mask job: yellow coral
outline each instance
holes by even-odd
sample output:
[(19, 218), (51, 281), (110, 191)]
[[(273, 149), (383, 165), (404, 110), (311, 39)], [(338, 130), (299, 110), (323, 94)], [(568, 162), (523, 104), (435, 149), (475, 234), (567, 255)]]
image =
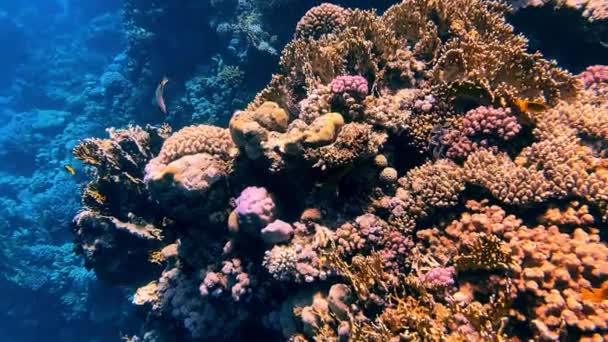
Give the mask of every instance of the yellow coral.
[(511, 268), (513, 263), (510, 251), (504, 242), (495, 236), (483, 234), (479, 236), (473, 241), (463, 244), (459, 253), (454, 259), (454, 263), (459, 271), (474, 270), (507, 270)]
[(263, 153), (263, 144), (268, 138), (269, 132), (284, 132), (287, 127), (289, 119), (288, 113), (275, 102), (267, 101), (260, 106), (252, 110), (239, 111), (232, 117), (229, 123), (229, 129), (231, 137), (235, 144), (243, 149), (251, 159), (258, 159)]
[(344, 124), (344, 118), (338, 113), (328, 113), (314, 120), (310, 127), (305, 132), (304, 144), (305, 143), (313, 146), (324, 145), (331, 143), (335, 140), (340, 129)]

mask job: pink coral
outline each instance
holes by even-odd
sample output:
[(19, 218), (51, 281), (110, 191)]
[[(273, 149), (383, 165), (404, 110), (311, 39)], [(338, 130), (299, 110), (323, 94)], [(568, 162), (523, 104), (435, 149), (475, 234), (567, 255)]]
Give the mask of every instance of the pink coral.
[(276, 208), (274, 200), (272, 196), (265, 188), (252, 186), (244, 189), (236, 200), (236, 208), (235, 210), (238, 220), (239, 227), (250, 230), (252, 232), (260, 229), (274, 220), (276, 213)]
[(238, 301), (245, 295), (251, 292), (251, 280), (248, 274), (243, 269), (242, 263), (240, 259), (233, 259), (228, 261), (224, 261), (220, 272), (208, 271), (204, 276), (203, 281), (199, 288), (201, 294), (203, 297), (210, 295), (217, 297), (224, 293), (224, 292), (229, 290), (234, 301)]
[(427, 287), (434, 288), (443, 288), (454, 285), (454, 278), (456, 271), (454, 267), (450, 266), (451, 267), (437, 267), (433, 268), (424, 274), (419, 276), (419, 280)]
[(520, 132), (521, 126), (517, 121), (516, 117), (511, 114), (511, 109), (505, 108), (478, 107), (477, 109), (468, 111), (462, 120), (462, 130), (456, 130), (453, 129), (444, 134), (442, 138), (442, 143), (448, 146), (446, 154), (451, 158), (464, 158), (473, 152), (486, 148), (496, 151), (499, 144), (510, 140)]
[(332, 80), (329, 85), (332, 93), (335, 96), (340, 96), (346, 93), (350, 94), (352, 96), (365, 97), (368, 93), (368, 83), (366, 79), (361, 76), (356, 76), (347, 75), (343, 76), (339, 76)]
[[(421, 242), (418, 247), (444, 264), (449, 262), (453, 254), (467, 244), (489, 234), (496, 236), (504, 242), (504, 251), (508, 251), (513, 260), (510, 277), (514, 284), (516, 292), (513, 296), (525, 299), (524, 306), (518, 308), (517, 319), (524, 320), (533, 325), (542, 339), (553, 340), (558, 338), (564, 328), (573, 327), (585, 333), (604, 332), (608, 331), (608, 307), (603, 303), (598, 303), (584, 299), (581, 292), (603, 282), (608, 279), (608, 247), (599, 241), (599, 235), (595, 232), (589, 232), (579, 228), (570, 233), (561, 231), (557, 226), (527, 228), (515, 215), (509, 215), (499, 206), (487, 206), (487, 202), (467, 201), (467, 207), (473, 212), (466, 212), (457, 220), (441, 229), (436, 228), (420, 230), (417, 235)], [(504, 282), (502, 278), (490, 278), (490, 282)], [(470, 281), (463, 278), (458, 280), (461, 284)]]
[(604, 82), (604, 83), (608, 82), (608, 66), (604, 65), (594, 65), (586, 68), (586, 70), (579, 74), (577, 78), (582, 81), (585, 88), (588, 88), (593, 85)]
[(288, 242), (293, 235), (294, 231), (293, 227), (288, 223), (281, 220), (276, 220), (271, 223), (261, 230), (261, 236), (264, 241), (269, 244), (274, 244)]

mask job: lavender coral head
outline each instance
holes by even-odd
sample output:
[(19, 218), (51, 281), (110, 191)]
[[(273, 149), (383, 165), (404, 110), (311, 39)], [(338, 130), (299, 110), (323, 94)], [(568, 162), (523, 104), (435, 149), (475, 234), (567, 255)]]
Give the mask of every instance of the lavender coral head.
[(267, 225), (275, 219), (276, 211), (275, 203), (270, 193), (264, 187), (255, 187), (251, 186), (244, 189), (236, 200), (236, 207), (235, 211), (237, 216), (239, 226), (242, 226), (243, 228), (256, 231)]
[(587, 69), (577, 76), (582, 82), (584, 87), (584, 88), (588, 88), (594, 84), (604, 82), (608, 82), (608, 66), (604, 65), (595, 65), (585, 68)]
[(290, 240), (293, 235), (294, 231), (293, 227), (288, 223), (281, 220), (276, 220), (269, 224), (263, 229), (261, 230), (261, 234), (262, 238), (266, 243), (271, 244), (276, 244), (286, 242)]
[(340, 96), (346, 93), (354, 96), (365, 97), (368, 93), (368, 83), (366, 79), (361, 76), (357, 76), (345, 75), (343, 76), (339, 76), (332, 80), (329, 85), (332, 93), (335, 96)]
[(517, 135), (522, 128), (509, 108), (494, 108), (482, 106), (467, 112), (462, 121), (462, 130), (446, 130), (441, 138), (441, 143), (448, 147), (446, 155), (451, 158), (465, 158), (471, 153), (483, 149), (497, 150), (497, 145), (503, 144)]
[(420, 276), (419, 279), (426, 287), (433, 288), (444, 288), (454, 284), (455, 267), (435, 267), (423, 275)]

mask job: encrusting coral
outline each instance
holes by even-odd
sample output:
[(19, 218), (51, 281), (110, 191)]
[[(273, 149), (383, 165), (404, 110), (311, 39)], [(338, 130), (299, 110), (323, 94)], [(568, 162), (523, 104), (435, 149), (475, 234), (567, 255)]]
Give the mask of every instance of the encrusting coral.
[(606, 119), (608, 86), (603, 67), (593, 67), (576, 77), (526, 49), (527, 40), (504, 21), (505, 5), (479, 0), (405, 0), (380, 15), (370, 11), (350, 10), (327, 4), (311, 9), (300, 22), (294, 39), (283, 51), (278, 72), (247, 108), (234, 114), (227, 129), (201, 125), (183, 128), (170, 136), (167, 129), (135, 128), (111, 131), (110, 139), (88, 139), (77, 147), (74, 154), (90, 166), (94, 179), (84, 192), (84, 210), (74, 221), (78, 249), (92, 268), (103, 278), (138, 289), (134, 301), (148, 317), (141, 337), (146, 340), (234, 340), (261, 339), (303, 341), (394, 341), (599, 339), (608, 337), (608, 311), (604, 295), (608, 272), (608, 251), (602, 230), (608, 222)]

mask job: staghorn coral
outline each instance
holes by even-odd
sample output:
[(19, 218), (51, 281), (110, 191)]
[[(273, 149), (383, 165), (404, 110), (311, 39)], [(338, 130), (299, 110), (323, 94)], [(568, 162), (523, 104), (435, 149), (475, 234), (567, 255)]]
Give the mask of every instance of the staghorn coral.
[(596, 85), (604, 82), (604, 83), (608, 81), (608, 67), (603, 65), (594, 65), (588, 67), (585, 71), (581, 72), (577, 77), (578, 79), (582, 81), (585, 89), (587, 89), (594, 85)]
[[(311, 10), (302, 20), (295, 37), (283, 50), (277, 74), (246, 108), (233, 114), (228, 130), (206, 126), (189, 127), (175, 133), (129, 168), (142, 180), (131, 216), (120, 207), (112, 214), (114, 195), (96, 183), (85, 190), (85, 211), (109, 210), (100, 214), (149, 229), (152, 239), (123, 239), (137, 246), (126, 248), (156, 268), (140, 276), (136, 301), (148, 318), (143, 331), (187, 340), (246, 340), (254, 336), (270, 340), (437, 341), (450, 340), (499, 341), (511, 338), (534, 339), (592, 337), (606, 335), (604, 303), (594, 295), (606, 280), (606, 245), (594, 225), (604, 224), (607, 211), (605, 146), (602, 125), (590, 121), (594, 114), (603, 122), (605, 86), (601, 76), (578, 76), (587, 81), (579, 90), (578, 79), (537, 55), (528, 53), (525, 37), (516, 35), (504, 19), (505, 5), (477, 0), (404, 0), (381, 15), (371, 11), (338, 9), (345, 15), (329, 29), (316, 13), (330, 4)], [(462, 136), (480, 145), (461, 155), (461, 164), (429, 151), (442, 148), (441, 136), (448, 130), (462, 128)], [(111, 153), (95, 167), (113, 172), (123, 167)], [(122, 225), (105, 225), (105, 233), (116, 237)], [(533, 112), (517, 104), (541, 102)], [(572, 202), (572, 210), (549, 212)], [(471, 200), (491, 197), (495, 205)], [(161, 257), (166, 249), (174, 251), (170, 257)]]
[(534, 168), (527, 168), (519, 166), (512, 161), (506, 154), (502, 153), (496, 155), (491, 152), (486, 150), (482, 150), (469, 156), (465, 162), (463, 167), (468, 182), (475, 185), (481, 186), (488, 190), (492, 195), (504, 203), (518, 205), (528, 205), (535, 202), (537, 203), (556, 195), (557, 190), (552, 185), (546, 178), (544, 173)]
[(399, 179), (399, 186), (395, 197), (394, 212), (398, 206), (406, 209), (410, 214), (419, 217), (424, 217), (429, 215), (433, 209), (445, 207), (450, 207), (456, 204), (459, 198), (459, 194), (464, 190), (463, 173), (462, 169), (452, 162), (447, 160), (441, 160), (435, 163), (428, 162), (421, 166), (410, 170), (406, 176)]

